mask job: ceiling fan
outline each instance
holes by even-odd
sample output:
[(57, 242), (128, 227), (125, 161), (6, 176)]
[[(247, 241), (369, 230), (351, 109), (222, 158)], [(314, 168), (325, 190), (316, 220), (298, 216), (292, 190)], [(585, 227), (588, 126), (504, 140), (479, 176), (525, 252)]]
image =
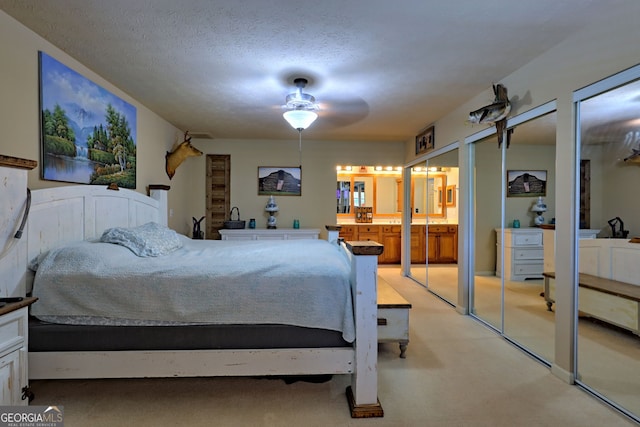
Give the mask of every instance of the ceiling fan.
[[(279, 110), (286, 110), (285, 114), (295, 111), (304, 111), (310, 118), (315, 113), (320, 120), (313, 126), (327, 129), (347, 126), (361, 120), (369, 114), (369, 106), (365, 100), (353, 94), (348, 85), (334, 83), (329, 85), (323, 78), (311, 74), (311, 78), (303, 77), (306, 73), (294, 73), (288, 72), (288, 76), (282, 75), (283, 82), (290, 89), (293, 83), (295, 90), (286, 95), (284, 104), (279, 105)], [(315, 94), (309, 94), (306, 90), (309, 86), (313, 86)], [(295, 125), (291, 125), (296, 129)]]
[(300, 132), (310, 126), (316, 120), (318, 116), (315, 111), (319, 110), (319, 106), (315, 103), (315, 97), (309, 94), (302, 92), (309, 80), (303, 78), (297, 78), (293, 80), (297, 88), (295, 92), (291, 93), (286, 96), (286, 102), (285, 106), (288, 110), (282, 115), (285, 119), (292, 127)]
[(300, 77), (293, 80), (294, 84), (297, 88), (295, 92), (291, 93), (286, 96), (286, 102), (285, 107), (290, 109), (319, 110), (319, 106), (315, 102), (315, 97), (307, 93), (304, 93), (303, 90), (308, 83), (308, 79)]

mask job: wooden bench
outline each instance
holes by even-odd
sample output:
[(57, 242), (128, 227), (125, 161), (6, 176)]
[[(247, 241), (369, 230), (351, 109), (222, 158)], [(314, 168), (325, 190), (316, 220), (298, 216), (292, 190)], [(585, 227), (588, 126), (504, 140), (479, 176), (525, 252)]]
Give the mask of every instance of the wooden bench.
[(406, 358), (406, 351), (409, 340), (409, 311), (412, 307), (410, 303), (405, 299), (392, 287), (387, 282), (378, 277), (377, 299), (378, 305), (378, 329), (378, 342), (398, 342), (400, 349), (400, 358)]
[[(615, 324), (630, 330), (637, 334), (639, 333), (640, 305), (640, 286), (583, 273), (579, 273), (579, 287), (588, 291), (593, 291), (613, 297), (620, 298), (624, 300), (630, 301), (632, 305), (631, 310), (623, 310), (631, 314), (630, 321), (624, 321), (624, 322), (613, 320), (607, 315), (615, 312), (616, 307), (610, 305), (598, 313), (597, 307), (591, 310), (587, 307), (583, 307), (583, 296), (586, 302), (587, 292), (584, 296), (581, 290), (580, 295), (580, 311), (589, 316), (595, 317)], [(555, 272), (544, 272), (544, 297), (549, 311), (552, 311), (552, 305), (555, 301), (552, 297), (550, 283), (551, 279), (555, 280)], [(607, 304), (606, 300), (602, 299), (601, 305)]]

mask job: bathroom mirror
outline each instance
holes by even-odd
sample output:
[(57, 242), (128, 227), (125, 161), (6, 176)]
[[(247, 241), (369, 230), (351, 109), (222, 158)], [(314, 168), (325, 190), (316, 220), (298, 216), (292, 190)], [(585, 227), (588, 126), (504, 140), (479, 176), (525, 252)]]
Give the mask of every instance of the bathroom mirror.
[(375, 181), (376, 197), (376, 213), (381, 214), (395, 214), (401, 212), (402, 204), (401, 196), (402, 194), (402, 179), (395, 176), (377, 176)]
[[(338, 218), (353, 217), (353, 207), (373, 207), (373, 215), (381, 215), (391, 218), (397, 217), (402, 211), (403, 184), (401, 172), (387, 170), (382, 172), (374, 171), (363, 173), (338, 172), (336, 188), (336, 206)], [(424, 215), (425, 210), (421, 210)]]

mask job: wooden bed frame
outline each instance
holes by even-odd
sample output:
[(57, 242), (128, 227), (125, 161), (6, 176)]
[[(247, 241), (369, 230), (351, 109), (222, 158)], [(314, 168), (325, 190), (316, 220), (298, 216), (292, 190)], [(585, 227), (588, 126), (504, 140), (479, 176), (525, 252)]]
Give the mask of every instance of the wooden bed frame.
[[(58, 352), (33, 352), (28, 355), (29, 379), (98, 378), (233, 376), (342, 374), (350, 374), (352, 379), (346, 393), (353, 417), (380, 417), (384, 414), (377, 396), (377, 260), (383, 245), (372, 242), (349, 242), (341, 244), (352, 261), (352, 287), (354, 302), (356, 338), (354, 347), (281, 349), (221, 350)], [(99, 237), (104, 229), (117, 226), (130, 227), (153, 221), (167, 225), (167, 193), (169, 188), (165, 186), (149, 186), (150, 197), (130, 190), (113, 191), (104, 187), (75, 185), (33, 191), (28, 221), (22, 237), (10, 256), (0, 260), (0, 273), (4, 268), (16, 272), (13, 282), (4, 282), (0, 291), (3, 295), (24, 296), (33, 275), (27, 268), (27, 262), (44, 251), (62, 244)], [(26, 188), (21, 191), (12, 188), (13, 208), (10, 212), (24, 212)], [(11, 238), (10, 233), (0, 231), (0, 247)], [(329, 241), (337, 240), (337, 231), (333, 230), (329, 232)], [(26, 187), (26, 179), (15, 179), (10, 181)], [(7, 221), (4, 217), (0, 225), (15, 221), (16, 214)]]

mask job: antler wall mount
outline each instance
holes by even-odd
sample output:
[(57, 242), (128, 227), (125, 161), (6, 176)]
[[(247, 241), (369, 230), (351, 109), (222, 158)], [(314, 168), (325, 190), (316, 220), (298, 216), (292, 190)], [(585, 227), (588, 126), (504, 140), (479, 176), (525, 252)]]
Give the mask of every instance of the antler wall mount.
[(188, 131), (186, 131), (184, 135), (184, 140), (171, 152), (167, 151), (165, 158), (165, 166), (166, 172), (170, 180), (172, 179), (175, 174), (177, 167), (185, 160), (189, 157), (201, 156), (203, 153), (199, 150), (191, 145), (191, 136), (188, 135)]

